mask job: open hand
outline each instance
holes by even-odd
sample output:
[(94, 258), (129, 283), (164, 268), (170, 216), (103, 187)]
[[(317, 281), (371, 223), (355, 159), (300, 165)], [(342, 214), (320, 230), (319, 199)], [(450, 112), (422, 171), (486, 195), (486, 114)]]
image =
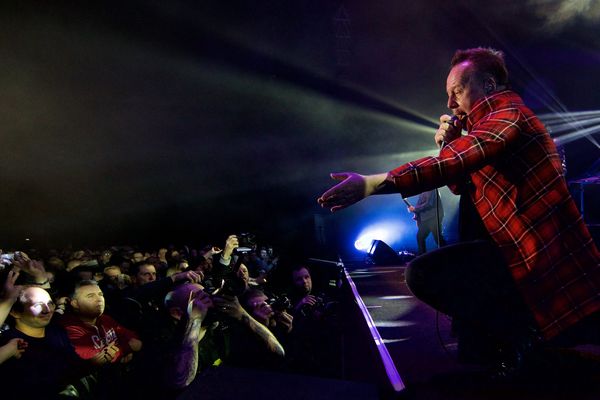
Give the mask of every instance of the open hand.
[(345, 172), (341, 173), (331, 173), (331, 178), (341, 182), (329, 189), (318, 198), (318, 203), (324, 208), (329, 208), (333, 212), (343, 209), (367, 197), (366, 180), (364, 176), (357, 173), (349, 172)]
[(14, 267), (13, 269), (9, 271), (3, 288), (4, 297), (0, 301), (7, 301), (14, 305), (20, 292), (23, 286), (18, 285), (14, 285), (20, 273), (18, 268)]
[(238, 239), (236, 235), (229, 235), (226, 240), (224, 249), (222, 252), (221, 256), (225, 259), (229, 259), (234, 250), (238, 247), (239, 247), (239, 243)]
[(34, 278), (36, 282), (40, 283), (48, 280), (44, 266), (42, 262), (37, 260), (33, 260), (29, 258), (27, 254), (23, 252), (15, 252), (14, 260), (14, 264), (21, 270), (25, 272)]

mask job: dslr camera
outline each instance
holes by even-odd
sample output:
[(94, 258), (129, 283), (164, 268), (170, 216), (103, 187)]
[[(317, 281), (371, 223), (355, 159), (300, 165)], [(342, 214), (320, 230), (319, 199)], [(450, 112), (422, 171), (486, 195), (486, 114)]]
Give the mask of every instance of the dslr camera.
[(292, 309), (292, 304), (289, 298), (285, 295), (279, 295), (281, 296), (276, 296), (270, 297), (267, 301), (267, 302), (275, 312), (281, 312), (288, 311)]
[(303, 305), (300, 310), (300, 314), (304, 317), (311, 317), (316, 314), (326, 317), (336, 316), (339, 302), (333, 299), (328, 298), (324, 293), (320, 294), (315, 296), (316, 302), (314, 305), (306, 304)]

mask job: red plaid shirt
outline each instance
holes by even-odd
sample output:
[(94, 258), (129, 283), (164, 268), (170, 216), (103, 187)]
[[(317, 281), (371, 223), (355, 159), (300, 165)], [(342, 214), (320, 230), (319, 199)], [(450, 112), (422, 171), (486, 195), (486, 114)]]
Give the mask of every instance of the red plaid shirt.
[(447, 184), (456, 194), (460, 186), (462, 191), (470, 196), (487, 230), (504, 255), (514, 279), (545, 337), (551, 338), (588, 315), (600, 310), (600, 255), (570, 194), (563, 176), (561, 163), (554, 144), (542, 123), (523, 103), (518, 95), (510, 91), (502, 91), (477, 102), (467, 120), (467, 134), (447, 144), (437, 157), (427, 157), (406, 164), (391, 171), (389, 177), (405, 198)]

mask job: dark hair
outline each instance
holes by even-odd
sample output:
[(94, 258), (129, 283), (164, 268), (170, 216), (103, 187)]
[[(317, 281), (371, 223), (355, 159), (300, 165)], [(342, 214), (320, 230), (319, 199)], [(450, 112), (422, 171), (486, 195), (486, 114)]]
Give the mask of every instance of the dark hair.
[(153, 263), (146, 261), (142, 261), (135, 263), (130, 266), (128, 273), (131, 276), (137, 276), (140, 270), (141, 266), (147, 265), (156, 267)]
[(309, 276), (311, 273), (311, 269), (305, 264), (297, 264), (296, 266), (292, 267), (291, 271), (292, 275), (293, 273), (302, 270), (300, 269), (305, 269), (309, 272)]
[(101, 271), (100, 270), (97, 266), (82, 264), (80, 264), (69, 271), (70, 275), (75, 275), (80, 272), (89, 272), (93, 273)]
[(498, 85), (508, 85), (508, 71), (505, 64), (504, 53), (501, 51), (490, 48), (479, 47), (475, 48), (456, 51), (450, 63), (450, 68), (451, 68), (458, 64), (466, 61), (470, 62), (473, 66), (475, 73), (482, 75), (488, 74), (492, 76)]
[(262, 290), (255, 288), (249, 288), (249, 289), (245, 291), (242, 295), (239, 296), (239, 301), (243, 308), (248, 310), (251, 307), (248, 307), (248, 301), (252, 298), (261, 296), (265, 296), (265, 294)]

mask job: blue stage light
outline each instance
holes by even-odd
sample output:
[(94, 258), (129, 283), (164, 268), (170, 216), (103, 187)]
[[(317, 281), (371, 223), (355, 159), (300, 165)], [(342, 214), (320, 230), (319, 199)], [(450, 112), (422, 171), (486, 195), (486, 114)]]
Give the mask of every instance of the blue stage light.
[(370, 225), (363, 229), (358, 236), (354, 243), (354, 247), (359, 251), (366, 252), (370, 249), (374, 240), (380, 240), (389, 243), (396, 242), (401, 239), (406, 228), (402, 223), (397, 221), (385, 221)]

